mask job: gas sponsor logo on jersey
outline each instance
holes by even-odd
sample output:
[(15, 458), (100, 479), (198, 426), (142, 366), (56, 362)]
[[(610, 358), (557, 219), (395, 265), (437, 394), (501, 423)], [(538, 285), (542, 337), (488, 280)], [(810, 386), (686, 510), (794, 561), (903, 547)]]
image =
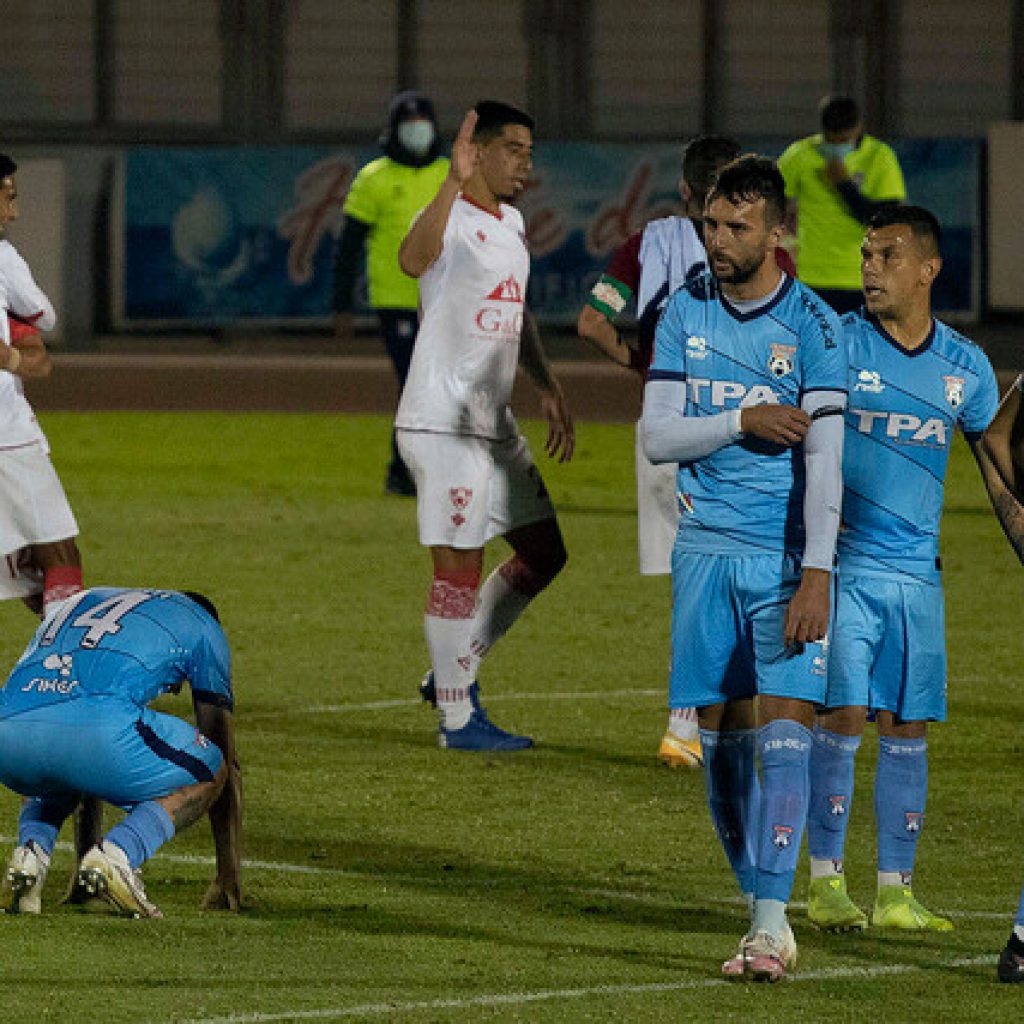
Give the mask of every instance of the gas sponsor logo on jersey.
[(486, 295), (484, 303), (475, 315), (476, 337), (494, 340), (518, 341), (521, 333), (523, 321), (523, 302), (522, 287), (514, 275), (510, 275), (495, 286), (493, 290)]
[(881, 382), (880, 372), (866, 369), (862, 369), (858, 371), (856, 384), (854, 386), (854, 391), (861, 391), (873, 393), (881, 393), (884, 389), (885, 385)]
[(775, 847), (779, 849), (786, 849), (791, 845), (793, 828), (785, 825), (774, 825), (772, 842)]
[(459, 486), (450, 488), (449, 493), (450, 500), (454, 510), (450, 520), (457, 528), (465, 523), (466, 518), (463, 513), (471, 503), (473, 495), (473, 489)]
[(777, 378), (781, 378), (792, 372), (794, 368), (793, 358), (796, 351), (796, 346), (777, 343), (772, 343), (770, 356), (768, 362), (769, 371)]
[(73, 692), (79, 685), (78, 681), (71, 678), (74, 671), (72, 655), (68, 654), (63, 655), (54, 653), (47, 656), (42, 663), (42, 669), (51, 674), (49, 678), (41, 676), (32, 678), (20, 688), (22, 692), (52, 693), (67, 695)]
[(770, 385), (756, 384), (749, 388), (741, 382), (709, 379), (689, 376), (686, 382), (690, 401), (699, 406), (725, 407), (737, 405), (744, 407), (765, 404), (778, 404), (781, 396)]
[(705, 359), (708, 354), (708, 350), (706, 338), (701, 336), (689, 336), (686, 342), (686, 350), (688, 357), (696, 359)]
[(956, 409), (960, 407), (964, 400), (964, 386), (965, 382), (963, 377), (943, 375), (943, 379), (946, 399), (951, 408)]
[(875, 436), (882, 436), (898, 443), (917, 445), (935, 448), (943, 448), (947, 446), (949, 423), (942, 417), (932, 417), (923, 419), (915, 414), (853, 408), (849, 412), (857, 430), (863, 434)]

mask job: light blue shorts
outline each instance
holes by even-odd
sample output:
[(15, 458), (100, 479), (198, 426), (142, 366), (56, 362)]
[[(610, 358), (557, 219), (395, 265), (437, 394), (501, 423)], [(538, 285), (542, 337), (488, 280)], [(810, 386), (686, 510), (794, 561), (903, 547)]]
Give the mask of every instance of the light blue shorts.
[(826, 698), (827, 707), (866, 706), (870, 711), (889, 710), (905, 721), (946, 720), (946, 665), (943, 592), (940, 583), (918, 582), (903, 576), (859, 576), (839, 573)]
[(792, 555), (777, 554), (744, 556), (721, 555), (679, 550), (673, 552), (672, 580), (673, 584), (672, 661), (669, 707), (701, 707), (760, 694), (796, 698), (819, 704), (824, 697), (827, 665), (825, 647), (822, 643), (785, 647), (784, 622), (787, 607), (800, 582), (799, 558)]
[(177, 717), (145, 709), (118, 698), (88, 697), (40, 707), (0, 720), (0, 782), (24, 796), (43, 796), (71, 792), (87, 793), (124, 808), (165, 796), (185, 786), (212, 780), (222, 764), (221, 750), (193, 726)]

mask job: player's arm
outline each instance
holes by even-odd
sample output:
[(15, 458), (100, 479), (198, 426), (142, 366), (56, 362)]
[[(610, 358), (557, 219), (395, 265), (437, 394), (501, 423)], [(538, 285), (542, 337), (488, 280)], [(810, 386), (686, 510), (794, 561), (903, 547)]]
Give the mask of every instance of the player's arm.
[(1022, 375), (1016, 380), (1002, 400), (995, 417), (981, 438), (966, 437), (976, 460), (998, 521), (1019, 560), (1024, 564), (1024, 508), (1021, 488), (1024, 481), (1024, 406), (1021, 398)]
[(11, 345), (0, 345), (0, 368), (25, 379), (45, 378), (52, 372), (52, 360), (39, 331), (16, 318), (8, 316)]
[(840, 521), (842, 490), (842, 461), (844, 437), (844, 413), (847, 397), (843, 391), (822, 390), (805, 393), (801, 402), (802, 408), (812, 419), (804, 441), (805, 488), (803, 505), (805, 536), (800, 587), (788, 605), (785, 623), (785, 642), (790, 645), (817, 641), (826, 635), (829, 619), (831, 574)]
[(398, 256), (399, 264), (404, 273), (414, 278), (420, 277), (439, 257), (443, 248), (444, 236), (451, 210), (464, 184), (473, 174), (479, 161), (479, 151), (472, 138), (478, 115), (472, 109), (466, 115), (453, 145), (448, 173), (434, 198), (417, 217), (400, 246)]
[(243, 803), (241, 771), (235, 747), (233, 712), (224, 707), (193, 695), (197, 729), (221, 750), (228, 769), (228, 778), (219, 796), (209, 809), (208, 814), (215, 846), (216, 874), (205, 895), (202, 906), (206, 909), (240, 910), (241, 901), (240, 875), (241, 871), (241, 832)]
[(594, 287), (578, 317), (577, 330), (579, 336), (593, 345), (603, 354), (620, 365), (643, 373), (646, 369), (638, 351), (624, 339), (614, 324), (615, 319), (624, 309), (637, 288), (640, 273), (639, 254), (642, 231), (628, 238), (612, 256), (604, 273)]
[(10, 250), (10, 259), (4, 269), (7, 298), (7, 311), (22, 322), (39, 331), (51, 331), (56, 325), (56, 314), (48, 297), (36, 283), (27, 264), (21, 256)]
[(638, 353), (623, 337), (610, 319), (592, 305), (586, 304), (580, 312), (577, 323), (577, 332), (579, 336), (593, 345), (603, 354), (623, 367), (643, 370), (636, 365), (638, 361)]
[(572, 457), (575, 445), (574, 426), (560, 383), (554, 375), (543, 348), (535, 319), (525, 307), (520, 348), (520, 364), (539, 391), (541, 408), (548, 425), (548, 433), (544, 449), (550, 457), (558, 457), (559, 462), (569, 461)]

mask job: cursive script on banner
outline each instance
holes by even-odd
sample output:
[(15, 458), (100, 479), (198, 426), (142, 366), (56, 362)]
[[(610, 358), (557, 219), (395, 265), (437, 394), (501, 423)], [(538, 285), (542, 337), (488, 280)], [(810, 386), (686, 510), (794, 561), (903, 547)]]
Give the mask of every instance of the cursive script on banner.
[(290, 241), (287, 264), (288, 281), (296, 285), (307, 285), (313, 277), (313, 259), (323, 237), (330, 230), (336, 230), (340, 219), (341, 208), (354, 174), (355, 165), (351, 159), (339, 156), (331, 156), (314, 164), (304, 171), (295, 182), (293, 205), (279, 217), (276, 226), (279, 236)]

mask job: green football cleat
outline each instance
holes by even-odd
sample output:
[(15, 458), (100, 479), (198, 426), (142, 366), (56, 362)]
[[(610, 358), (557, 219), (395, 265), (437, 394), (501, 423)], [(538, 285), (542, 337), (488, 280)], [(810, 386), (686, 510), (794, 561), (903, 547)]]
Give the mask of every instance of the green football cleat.
[(953, 922), (930, 912), (914, 897), (910, 887), (901, 885), (882, 886), (878, 891), (870, 922), (876, 927), (909, 930), (922, 930), (946, 932), (953, 930)]
[(862, 930), (868, 927), (868, 916), (848, 897), (845, 875), (815, 878), (810, 881), (807, 912), (810, 922), (821, 930), (829, 932), (838, 932)]

